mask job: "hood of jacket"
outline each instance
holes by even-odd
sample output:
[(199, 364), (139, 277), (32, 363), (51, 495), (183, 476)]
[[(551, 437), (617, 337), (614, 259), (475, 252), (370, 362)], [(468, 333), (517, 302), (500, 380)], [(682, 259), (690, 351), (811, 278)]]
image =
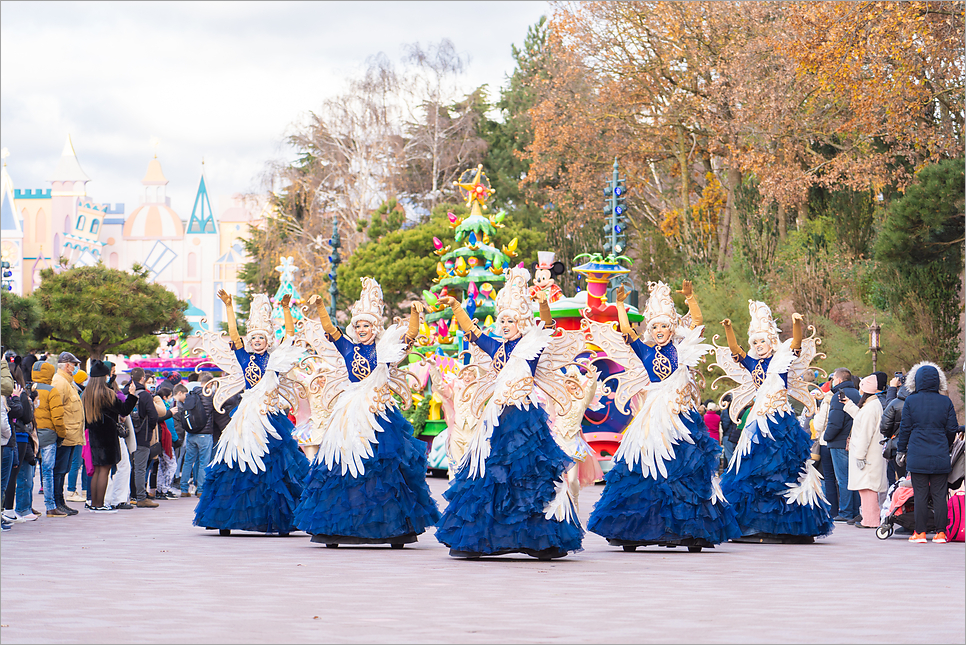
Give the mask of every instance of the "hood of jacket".
[(897, 392), (897, 399), (905, 400), (910, 393), (909, 389), (904, 384), (900, 386)]
[(32, 381), (49, 385), (50, 385), (53, 377), (56, 372), (56, 368), (52, 364), (45, 362), (36, 362), (33, 367), (32, 372)]
[(934, 392), (945, 393), (947, 389), (947, 384), (945, 375), (938, 365), (929, 361), (924, 361), (915, 365), (910, 371), (906, 379), (905, 386), (910, 393), (929, 391)]
[(831, 388), (831, 392), (837, 393), (844, 390), (851, 389), (857, 389), (854, 384), (850, 379), (836, 385)]

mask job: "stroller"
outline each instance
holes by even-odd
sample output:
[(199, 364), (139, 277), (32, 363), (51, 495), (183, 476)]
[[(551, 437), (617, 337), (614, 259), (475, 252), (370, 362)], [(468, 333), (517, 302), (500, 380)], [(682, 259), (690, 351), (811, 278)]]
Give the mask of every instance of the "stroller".
[[(914, 511), (914, 495), (910, 476), (906, 475), (890, 487), (887, 495), (889, 502), (888, 512), (876, 530), (876, 535), (879, 539), (886, 540), (894, 534), (896, 524), (913, 532), (915, 528)], [(953, 443), (951, 454), (952, 470), (948, 478), (947, 487), (954, 492), (958, 490), (963, 486), (964, 454), (964, 444), (962, 438)], [(934, 515), (930, 512), (927, 524), (927, 532), (936, 532)], [(932, 509), (932, 502), (930, 497), (928, 506)], [(951, 514), (950, 518), (955, 523), (955, 516)], [(939, 530), (946, 530), (946, 526)]]

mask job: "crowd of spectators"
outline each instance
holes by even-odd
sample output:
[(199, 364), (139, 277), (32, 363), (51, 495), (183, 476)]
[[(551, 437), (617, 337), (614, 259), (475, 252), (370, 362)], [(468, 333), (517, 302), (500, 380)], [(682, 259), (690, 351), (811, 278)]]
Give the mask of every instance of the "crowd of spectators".
[[(186, 380), (177, 371), (158, 375), (137, 367), (122, 375), (111, 362), (92, 360), (89, 373), (80, 370), (81, 361), (70, 352), (47, 355), (32, 353), (22, 357), (8, 350), (2, 362), (2, 412), (2, 531), (7, 531), (14, 525), (46, 518), (70, 517), (81, 512), (70, 504), (83, 502), (85, 510), (95, 513), (115, 513), (122, 510), (159, 507), (159, 501), (195, 496), (200, 497), (213, 448), (239, 400), (238, 394), (227, 401), (220, 412), (214, 409), (212, 393), (205, 394), (203, 385), (212, 379), (211, 372), (191, 373)], [(43, 495), (44, 510), (33, 508), (35, 491)]]

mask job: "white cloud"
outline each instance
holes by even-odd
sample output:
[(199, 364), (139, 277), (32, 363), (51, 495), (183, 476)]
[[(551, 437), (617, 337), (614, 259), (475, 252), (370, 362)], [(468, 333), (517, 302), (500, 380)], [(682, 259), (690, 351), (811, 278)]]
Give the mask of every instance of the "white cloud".
[(486, 82), (494, 92), (512, 69), (511, 44), (521, 45), (528, 27), (550, 10), (545, 2), (338, 2), (36, 3), (4, 1), (0, 7), (0, 136), (10, 153), (8, 170), (18, 188), (46, 188), (67, 134), (71, 134), (80, 164), (92, 179), (88, 193), (102, 202), (127, 202), (129, 211), (138, 201), (141, 178), (154, 151), (151, 138), (159, 138), (158, 155), (169, 181), (168, 194), (176, 211), (186, 219), (193, 204), (202, 158), (212, 195), (254, 190), (267, 162), (281, 154), (283, 137), (290, 125), (345, 88), (345, 80), (362, 72), (366, 58), (381, 52), (398, 62), (405, 43), (452, 40), (459, 52), (471, 58), (463, 83), (467, 91)]

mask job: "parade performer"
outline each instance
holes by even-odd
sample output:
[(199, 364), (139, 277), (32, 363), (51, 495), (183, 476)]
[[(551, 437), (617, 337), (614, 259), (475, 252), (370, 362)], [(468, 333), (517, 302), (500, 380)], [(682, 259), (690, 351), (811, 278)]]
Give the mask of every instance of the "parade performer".
[(391, 544), (395, 549), (412, 542), (440, 517), (425, 480), (427, 465), (425, 443), (413, 436), (413, 428), (398, 410), (392, 394), (399, 396), (407, 408), (411, 403), (411, 392), (404, 376), (396, 367), (417, 335), (421, 306), (415, 302), (411, 311), (408, 329), (396, 324), (383, 329), (383, 296), (378, 282), (366, 276), (359, 299), (351, 308), (351, 320), (345, 332), (334, 326), (319, 296), (311, 296), (309, 306), (315, 305), (319, 321), (305, 320), (302, 327), (305, 339), (323, 365), (327, 365), (325, 383), (320, 393), (323, 405), (331, 411), (318, 452), (312, 464), (296, 514), (297, 527), (313, 535), (312, 541), (334, 548), (340, 544)]
[(649, 282), (649, 296), (644, 311), (644, 336), (641, 340), (631, 326), (624, 305), (626, 294), (621, 286), (614, 294), (622, 337), (610, 323), (600, 323), (585, 319), (584, 325), (591, 333), (593, 342), (626, 369), (619, 377), (614, 400), (618, 410), (626, 410), (627, 403), (634, 400), (638, 406), (613, 459), (614, 465), (605, 478), (605, 488), (590, 517), (587, 529), (605, 537), (609, 544), (631, 551), (642, 545), (685, 546), (696, 552), (740, 535), (734, 511), (722, 495), (716, 477), (720, 448), (710, 436), (697, 407), (700, 402), (699, 392), (690, 371), (713, 346), (702, 343), (702, 315), (690, 283), (686, 280), (681, 289), (690, 310), (683, 320), (676, 311), (668, 284)]
[(293, 425), (286, 415), (286, 409), (296, 407), (298, 396), (296, 385), (284, 376), (302, 357), (304, 352), (293, 344), (294, 328), (287, 295), (281, 301), (285, 318), (285, 339), (277, 343), (271, 317), (272, 307), (266, 294), (258, 294), (253, 297), (244, 342), (238, 333), (231, 295), (220, 289), (217, 295), (225, 303), (231, 343), (229, 352), (221, 332), (200, 332), (204, 349), (210, 358), (228, 375), (208, 381), (203, 391), (208, 396), (214, 391), (213, 408), (220, 413), (224, 402), (243, 388), (244, 393), (227, 426), (222, 432), (212, 461), (206, 470), (205, 486), (195, 513), (194, 525), (218, 529), (223, 536), (233, 529), (286, 535), (295, 530), (294, 513), (302, 492), (302, 483), (308, 471), (308, 461), (292, 436)]
[(497, 324), (503, 340), (486, 337), (453, 297), (446, 296), (439, 301), (450, 307), (459, 326), (468, 335), (474, 360), (482, 374), (473, 397), (473, 416), (479, 420), (460, 468), (444, 496), (449, 502), (437, 527), (436, 538), (450, 548), (450, 556), (475, 559), (483, 555), (498, 555), (518, 552), (542, 559), (562, 557), (581, 548), (582, 533), (566, 479), (566, 471), (573, 462), (552, 439), (546, 412), (531, 399), (535, 384), (556, 404), (558, 414), (565, 414), (573, 403), (560, 369), (571, 363), (584, 344), (581, 332), (554, 331), (545, 293), (538, 293), (541, 321), (535, 324), (527, 287), (529, 273), (525, 268), (510, 269), (504, 287), (496, 294)]
[(538, 262), (534, 264), (534, 284), (528, 291), (531, 300), (536, 300), (536, 294), (541, 291), (545, 293), (549, 303), (556, 302), (564, 297), (562, 290), (555, 282), (555, 278), (563, 273), (565, 269), (563, 263), (555, 261), (555, 252), (537, 251)]
[(446, 454), (449, 463), (448, 478), (452, 480), (467, 449), (477, 422), (473, 415), (471, 402), (479, 376), (477, 366), (472, 365), (464, 367), (458, 374), (441, 371), (434, 361), (428, 367), (434, 393), (441, 399), (444, 419), (447, 423)]
[(724, 495), (734, 505), (743, 535), (742, 542), (810, 543), (817, 537), (828, 535), (833, 528), (829, 504), (824, 495), (821, 479), (811, 460), (809, 433), (802, 429), (787, 399), (791, 395), (805, 406), (807, 414), (815, 415), (815, 401), (802, 377), (817, 354), (817, 346), (821, 341), (813, 336), (804, 338), (801, 314), (794, 313), (792, 338), (781, 343), (778, 327), (766, 303), (749, 300), (751, 319), (748, 334), (750, 348), (748, 354), (738, 345), (730, 320), (723, 320), (728, 347), (715, 346), (717, 364), (725, 373), (724, 377), (735, 381), (740, 385), (733, 389), (729, 413), (734, 421), (746, 406), (753, 404), (721, 484)]
[[(578, 498), (581, 487), (591, 485), (603, 478), (603, 473), (598, 461), (596, 453), (583, 436), (582, 423), (586, 410), (600, 410), (597, 369), (590, 367), (585, 375), (581, 375), (580, 370), (576, 365), (566, 367), (566, 373), (569, 378), (567, 385), (573, 387), (571, 394), (574, 400), (568, 412), (559, 416), (551, 414), (550, 427), (556, 442), (575, 463), (567, 472), (567, 481), (575, 507), (579, 509)], [(548, 411), (552, 413), (552, 405)]]

